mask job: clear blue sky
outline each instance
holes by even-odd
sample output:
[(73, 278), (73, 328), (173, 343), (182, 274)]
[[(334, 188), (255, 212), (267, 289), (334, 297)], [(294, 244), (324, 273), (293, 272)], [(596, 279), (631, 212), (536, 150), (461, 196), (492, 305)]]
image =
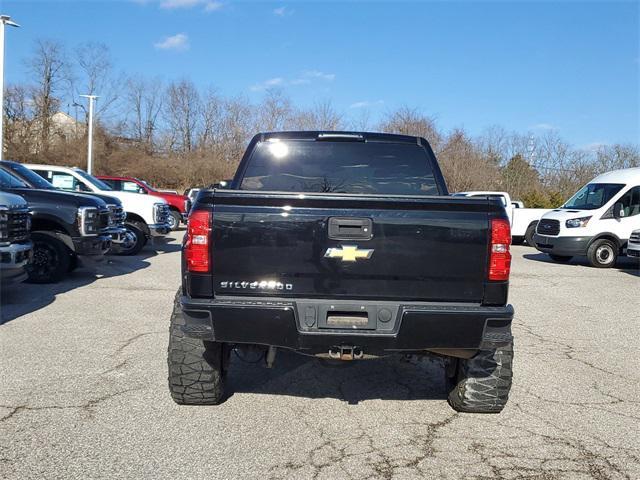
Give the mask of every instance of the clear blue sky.
[(492, 124), (523, 132), (555, 128), (564, 139), (580, 147), (595, 143), (640, 142), (640, 41), (639, 2), (617, 2), (355, 2), (249, 2), (226, 0), (0, 1), (0, 9), (24, 26), (7, 32), (6, 82), (26, 80), (24, 62), (37, 38), (61, 39), (69, 48), (84, 41), (100, 41), (110, 46), (117, 70), (172, 79), (186, 76), (203, 86), (211, 84), (227, 95), (241, 94), (258, 101), (265, 85), (279, 86), (299, 105), (309, 105), (329, 98), (337, 109), (355, 117), (362, 108), (368, 108), (374, 118), (399, 106), (411, 106), (435, 117), (442, 128), (463, 127), (475, 135)]

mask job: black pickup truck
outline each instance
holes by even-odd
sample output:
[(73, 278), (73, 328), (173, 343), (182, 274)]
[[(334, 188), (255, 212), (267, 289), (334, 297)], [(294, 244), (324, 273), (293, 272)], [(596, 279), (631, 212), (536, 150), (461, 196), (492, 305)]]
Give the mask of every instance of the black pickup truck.
[(223, 401), (224, 378), (232, 349), (262, 350), (268, 367), (273, 363), (278, 347), (320, 357), (348, 360), (402, 353), (438, 355), (444, 359), (449, 404), (460, 412), (500, 412), (507, 402), (512, 376), (513, 342), (511, 332), (513, 309), (507, 302), (511, 235), (505, 210), (496, 199), (451, 197), (433, 153), (426, 139), (399, 135), (345, 132), (281, 132), (256, 135), (247, 148), (232, 183), (225, 189), (202, 190), (192, 208), (183, 246), (182, 281), (172, 314), (168, 355), (169, 390), (178, 404), (215, 404)]
[(44, 189), (31, 188), (21, 180), (4, 169), (0, 165), (0, 190), (21, 196), (28, 202), (31, 221), (31, 239), (33, 243), (33, 261), (28, 267), (28, 281), (35, 283), (50, 283), (60, 281), (78, 265), (78, 260), (90, 263), (102, 260), (112, 244), (109, 229), (112, 219), (112, 214), (103, 200), (83, 195)]

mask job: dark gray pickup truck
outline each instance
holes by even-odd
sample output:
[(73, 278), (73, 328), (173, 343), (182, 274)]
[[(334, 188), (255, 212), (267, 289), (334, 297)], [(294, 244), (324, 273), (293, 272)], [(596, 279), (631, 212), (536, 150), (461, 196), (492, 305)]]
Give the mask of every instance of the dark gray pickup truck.
[(217, 404), (224, 399), (224, 379), (232, 349), (262, 351), (267, 365), (272, 365), (278, 348), (339, 360), (352, 360), (401, 353), (437, 355), (443, 357), (451, 407), (462, 412), (499, 412), (505, 406), (511, 385), (513, 348), (511, 330), (513, 309), (507, 302), (511, 235), (505, 210), (498, 201), (488, 198), (451, 198), (431, 148), (423, 138), (383, 134), (344, 132), (279, 132), (254, 136), (229, 187), (201, 191), (192, 208), (183, 247), (182, 282), (172, 314), (168, 357), (169, 386), (173, 399), (180, 404)]

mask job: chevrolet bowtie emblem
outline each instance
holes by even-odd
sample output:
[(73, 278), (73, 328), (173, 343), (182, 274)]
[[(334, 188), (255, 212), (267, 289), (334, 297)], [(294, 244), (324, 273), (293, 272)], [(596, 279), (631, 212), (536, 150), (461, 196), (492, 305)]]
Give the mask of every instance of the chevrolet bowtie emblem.
[(373, 249), (360, 249), (356, 246), (341, 245), (340, 248), (328, 248), (324, 256), (326, 258), (339, 258), (345, 262), (354, 262), (359, 259), (370, 259), (374, 251)]

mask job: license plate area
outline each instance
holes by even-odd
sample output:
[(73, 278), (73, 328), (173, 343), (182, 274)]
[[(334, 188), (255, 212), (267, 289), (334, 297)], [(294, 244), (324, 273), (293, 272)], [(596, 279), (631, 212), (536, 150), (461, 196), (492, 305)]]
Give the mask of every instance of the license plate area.
[(396, 330), (399, 316), (400, 304), (393, 302), (379, 302), (335, 300), (330, 301), (324, 300), (305, 300), (296, 302), (297, 318), (300, 329), (307, 332), (326, 330), (327, 331), (344, 332), (373, 331), (377, 333), (391, 333)]
[(357, 304), (348, 304), (329, 304), (321, 305), (319, 309), (318, 328), (321, 329), (357, 330), (375, 330), (377, 326), (376, 310), (369, 305)]
[(327, 312), (326, 324), (328, 328), (347, 328), (351, 329), (356, 328), (365, 328), (369, 325), (369, 320), (367, 312)]

